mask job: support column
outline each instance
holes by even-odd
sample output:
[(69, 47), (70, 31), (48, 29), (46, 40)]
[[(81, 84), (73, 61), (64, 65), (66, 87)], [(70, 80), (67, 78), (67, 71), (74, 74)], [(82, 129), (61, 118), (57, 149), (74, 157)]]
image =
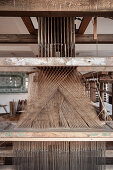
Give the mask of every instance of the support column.
[(92, 81), (90, 84), (90, 98), (92, 102), (96, 102), (96, 98), (95, 89), (95, 82)]
[[(100, 95), (103, 102), (104, 102), (104, 91), (103, 93), (104, 89), (104, 83), (100, 83)], [(100, 99), (100, 112), (103, 108), (102, 103)]]
[(112, 84), (112, 121), (113, 119), (113, 82)]

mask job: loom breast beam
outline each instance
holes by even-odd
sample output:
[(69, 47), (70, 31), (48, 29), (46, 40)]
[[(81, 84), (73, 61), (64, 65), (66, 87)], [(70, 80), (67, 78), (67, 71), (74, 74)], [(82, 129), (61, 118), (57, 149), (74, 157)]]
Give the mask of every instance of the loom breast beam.
[(65, 129), (53, 129), (49, 130), (43, 129), (44, 130), (38, 129), (30, 129), (28, 128), (27, 130), (23, 129), (20, 130), (18, 129), (11, 131), (0, 131), (0, 141), (113, 141), (113, 129), (109, 129), (111, 128), (101, 130), (97, 129), (90, 129), (92, 130), (84, 129)]
[(66, 57), (68, 58), (64, 57), (33, 57), (34, 58), (30, 57), (0, 57), (0, 67), (20, 67), (22, 66), (27, 67), (31, 67), (38, 66), (36, 67), (45, 66), (82, 66), (82, 67), (86, 66), (90, 67), (90, 66), (94, 67), (98, 66), (99, 67), (113, 67), (113, 57)]

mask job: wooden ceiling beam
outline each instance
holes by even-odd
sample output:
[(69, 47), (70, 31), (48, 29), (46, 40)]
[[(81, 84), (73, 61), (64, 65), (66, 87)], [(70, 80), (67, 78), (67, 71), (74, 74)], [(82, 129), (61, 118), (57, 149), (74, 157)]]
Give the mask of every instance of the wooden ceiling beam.
[[(30, 34), (36, 34), (35, 29), (32, 22), (30, 17), (21, 17), (21, 18), (23, 21), (27, 29)], [(38, 23), (37, 22), (37, 24), (38, 24)]]
[(25, 0), (22, 1), (18, 0), (0, 0), (0, 9), (1, 13), (5, 12), (7, 16), (8, 15), (10, 15), (6, 13), (9, 12), (11, 14), (12, 11), (14, 13), (11, 15), (16, 15), (20, 13), (23, 13), (24, 17), (26, 13), (30, 15), (32, 13), (28, 13), (31, 12), (35, 13), (35, 16), (37, 16), (37, 13), (41, 11), (41, 12), (46, 11), (49, 13), (47, 14), (51, 14), (51, 12), (55, 12), (59, 13), (59, 11), (63, 12), (67, 12), (67, 11), (71, 12), (72, 11), (79, 12), (84, 12), (90, 11), (88, 12), (94, 11), (94, 13), (104, 12), (104, 11), (106, 12), (104, 13), (113, 11), (113, 4), (112, 0), (100, 1), (90, 0), (86, 0), (88, 1), (80, 0), (78, 3), (78, 0), (70, 0), (66, 1), (62, 0), (51, 0), (53, 1), (47, 0), (43, 1), (35, 0), (29, 0), (31, 1)]
[(98, 10), (94, 11), (17, 11), (9, 10), (11, 11), (1, 10), (0, 8), (0, 17), (26, 17), (24, 16), (29, 17), (46, 17), (44, 16), (49, 17), (84, 17), (82, 16), (87, 17), (112, 17), (113, 15), (113, 10), (111, 11), (96, 11)]
[(78, 34), (84, 34), (92, 18), (93, 17), (83, 17), (83, 18), (80, 25), (78, 32)]
[[(38, 36), (37, 34), (33, 35), (34, 34), (0, 34), (0, 44), (35, 44), (39, 43), (37, 41), (38, 38), (36, 37)], [(96, 40), (94, 40), (94, 35), (92, 34), (86, 34), (80, 35), (82, 34), (77, 34), (75, 35), (76, 37), (76, 44), (97, 44), (95, 43), (102, 44), (113, 44), (113, 34), (98, 34), (98, 39)]]

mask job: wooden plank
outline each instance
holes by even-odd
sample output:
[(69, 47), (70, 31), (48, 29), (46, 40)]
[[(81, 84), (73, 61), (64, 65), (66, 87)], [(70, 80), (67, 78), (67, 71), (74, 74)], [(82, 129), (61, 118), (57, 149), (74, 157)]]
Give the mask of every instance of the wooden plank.
[[(38, 35), (36, 34), (32, 35), (34, 34), (0, 34), (0, 44), (37, 44), (38, 42)], [(75, 36), (76, 40), (76, 44), (96, 44), (98, 41), (98, 44), (113, 44), (113, 34), (98, 34), (98, 40), (94, 40), (94, 35), (92, 34), (86, 34), (80, 35), (82, 34), (76, 34)], [(37, 30), (34, 31), (37, 32)]]
[[(38, 71), (38, 68), (36, 67), (0, 67), (0, 72), (27, 72), (25, 73), (29, 72), (33, 72)], [(105, 67), (107, 66), (103, 67), (99, 67), (95, 66), (97, 67), (93, 67), (85, 66), (87, 67), (82, 66), (81, 67), (77, 67), (77, 70), (80, 72), (87, 72), (96, 71), (94, 72), (99, 71), (106, 71), (110, 72), (113, 71), (113, 67)], [(110, 93), (109, 91), (108, 93)]]
[[(32, 22), (30, 17), (21, 17), (27, 29), (30, 34), (35, 34), (35, 29)], [(37, 22), (37, 24), (38, 24), (38, 23)]]
[(25, 73), (29, 72), (33, 72), (38, 70), (38, 68), (36, 67), (0, 67), (0, 72), (27, 72)]
[(93, 66), (102, 66), (113, 67), (113, 57), (87, 57), (83, 56), (85, 57), (69, 57), (65, 58), (57, 57), (26, 57), (1, 57), (0, 60), (0, 67), (9, 67), (14, 66), (19, 67), (24, 66), (28, 67), (41, 66)]
[(98, 79), (101, 75), (102, 76), (108, 75), (108, 72), (104, 71), (106, 72), (102, 71), (100, 72), (90, 72), (83, 74), (83, 78), (89, 79), (93, 78), (97, 78), (98, 76)]
[(113, 83), (113, 75), (109, 73), (110, 74), (99, 78), (99, 81), (102, 82), (107, 82), (105, 83), (110, 82), (108, 83)]
[(83, 17), (83, 18), (78, 31), (78, 34), (84, 34), (92, 18), (93, 17)]
[(79, 35), (81, 34), (76, 34), (75, 38), (76, 36), (76, 43), (79, 44), (97, 44), (95, 43), (102, 44), (112, 44), (113, 42), (113, 34), (98, 34), (98, 39), (94, 39), (94, 35), (92, 34), (87, 34)]
[(39, 130), (32, 130), (27, 129), (27, 130), (28, 131), (24, 130), (19, 129), (21, 130), (5, 131), (0, 131), (0, 141), (113, 141), (113, 130), (107, 129), (99, 129), (93, 130), (93, 129), (89, 131), (87, 128), (87, 130), (83, 129), (74, 130), (72, 129), (67, 129), (65, 130), (59, 129), (45, 130), (47, 129)]
[(95, 11), (96, 14), (96, 12), (105, 11), (105, 12), (110, 11), (110, 13), (113, 9), (113, 2), (111, 0), (103, 1), (105, 0), (100, 1), (88, 0), (86, 1), (82, 0), (78, 2), (78, 0), (72, 0), (68, 1), (60, 0), (51, 0), (53, 1), (47, 0), (44, 1), (40, 0), (30, 0), (32, 1), (27, 0), (21, 1), (15, 0), (1, 0), (0, 3), (0, 10), (1, 12), (6, 11), (15, 11), (15, 15), (16, 15), (16, 11), (28, 11), (29, 14), (29, 11), (34, 11), (32, 12), (41, 11), (49, 11), (49, 14), (52, 11), (84, 11)]
[(96, 72), (105, 71), (112, 72), (113, 71), (113, 67), (107, 67), (105, 66), (101, 67), (102, 66), (98, 67), (94, 66), (96, 67), (89, 67), (91, 66), (88, 67), (84, 66), (86, 67), (83, 66), (81, 67), (77, 67), (77, 70), (80, 72)]

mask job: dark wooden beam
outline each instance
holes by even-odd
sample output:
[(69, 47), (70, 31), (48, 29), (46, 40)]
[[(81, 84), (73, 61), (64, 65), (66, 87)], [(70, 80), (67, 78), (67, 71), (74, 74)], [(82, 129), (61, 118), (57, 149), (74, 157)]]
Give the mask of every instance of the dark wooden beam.
[[(35, 34), (36, 35), (30, 34), (0, 34), (0, 43), (3, 44), (36, 44), (38, 43), (37, 38), (38, 40), (37, 36), (39, 35)], [(100, 34), (98, 35), (98, 39), (96, 40), (94, 40), (94, 35), (92, 34), (85, 34), (81, 35), (79, 34), (74, 35), (76, 36), (76, 44), (97, 44), (95, 43), (102, 44), (113, 44), (113, 34)], [(34, 31), (37, 32), (37, 30)]]
[[(0, 9), (2, 16), (4, 11), (4, 15), (7, 15), (9, 16), (9, 12), (11, 14), (10, 12), (13, 12), (13, 16), (17, 15), (17, 13), (15, 12), (22, 13), (23, 13), (24, 16), (27, 16), (24, 14), (28, 14), (32, 16), (31, 13), (35, 13), (35, 17), (36, 16), (37, 12), (41, 12), (46, 11), (50, 14), (52, 13), (50, 12), (57, 12), (58, 15), (60, 10), (62, 12), (68, 12), (66, 11), (72, 12), (70, 11), (80, 12), (78, 11), (82, 12), (89, 11), (89, 12), (94, 11), (94, 13), (105, 12), (109, 12), (113, 11), (113, 4), (112, 0), (105, 0), (107, 1), (100, 0), (102, 1), (88, 0), (87, 1), (81, 0), (82, 1), (74, 0), (65, 1), (63, 0), (51, 0), (53, 1), (48, 0), (42, 1), (44, 0), (29, 0), (31, 1), (25, 0), (22, 1), (18, 0), (0, 0)], [(6, 11), (6, 14), (5, 13)]]
[(76, 34), (76, 43), (81, 44), (97, 44), (95, 43), (102, 44), (113, 44), (113, 34), (98, 34), (98, 36), (96, 40), (94, 40), (94, 35), (92, 34), (87, 34), (79, 35), (81, 34)]
[(1, 10), (0, 8), (0, 17), (46, 17), (44, 16), (49, 17), (109, 17), (113, 16), (113, 10), (111, 11), (100, 11), (102, 10), (98, 11), (97, 10), (95, 11), (24, 11), (26, 10), (21, 11), (17, 10), (19, 11), (15, 10), (16, 11), (11, 10), (7, 11), (5, 10)]
[(94, 67), (89, 66), (91, 67), (81, 66), (83, 67), (77, 67), (77, 70), (80, 72), (95, 72), (106, 71), (111, 72), (112, 71), (113, 73), (113, 67), (109, 67), (103, 66), (105, 67), (101, 66), (103, 67), (99, 66), (101, 67), (96, 66)]
[[(32, 22), (30, 17), (21, 17), (27, 29), (30, 34), (35, 34), (35, 32), (36, 34), (35, 29)], [(37, 22), (37, 24), (38, 24), (38, 23)]]
[(83, 17), (83, 18), (80, 25), (78, 32), (78, 34), (84, 34), (84, 33), (88, 26), (92, 18), (93, 17)]
[(83, 74), (83, 78), (88, 79), (95, 78), (99, 78), (101, 75), (101, 77), (109, 74), (107, 73), (109, 72), (103, 71), (99, 72), (90, 72)]
[(109, 75), (105, 75), (105, 76), (99, 78), (99, 81), (102, 82), (109, 83), (113, 83), (113, 75), (109, 73)]

